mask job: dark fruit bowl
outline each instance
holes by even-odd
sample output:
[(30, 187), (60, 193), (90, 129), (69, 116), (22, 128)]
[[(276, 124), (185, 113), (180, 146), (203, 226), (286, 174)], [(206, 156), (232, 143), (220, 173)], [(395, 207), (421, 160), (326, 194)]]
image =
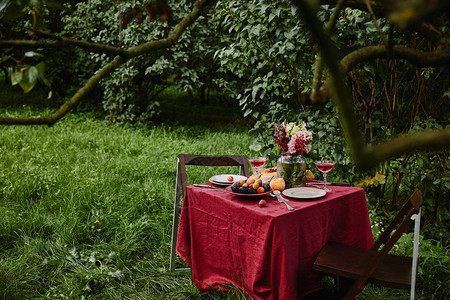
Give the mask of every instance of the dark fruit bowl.
[(270, 193), (272, 191), (267, 191), (263, 193), (249, 194), (238, 193), (234, 192), (231, 190), (231, 186), (228, 186), (224, 189), (228, 192), (235, 195), (245, 197), (260, 197)]

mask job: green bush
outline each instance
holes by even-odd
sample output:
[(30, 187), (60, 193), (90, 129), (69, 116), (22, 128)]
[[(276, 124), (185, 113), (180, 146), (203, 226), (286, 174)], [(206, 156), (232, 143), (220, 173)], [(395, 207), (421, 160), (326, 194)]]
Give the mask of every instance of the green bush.
[[(154, 98), (170, 85), (179, 91), (186, 92), (200, 91), (203, 97), (206, 89), (211, 87), (211, 81), (214, 77), (216, 72), (212, 56), (215, 50), (220, 46), (219, 39), (211, 23), (213, 12), (206, 8), (205, 13), (181, 35), (180, 39), (170, 48), (130, 60), (111, 75), (100, 83), (103, 90), (103, 107), (109, 115), (109, 120), (115, 122), (149, 122), (155, 118), (159, 110), (159, 103)], [(173, 18), (149, 21), (146, 17), (144, 6), (147, 1), (132, 1), (122, 2), (118, 5), (116, 1), (84, 1), (78, 3), (74, 12), (63, 19), (66, 34), (75, 35), (85, 40), (108, 45), (130, 48), (149, 41), (163, 39), (169, 35), (177, 23), (192, 9), (191, 1), (167, 1), (173, 12)], [(87, 57), (80, 56), (79, 60), (87, 60), (99, 68), (113, 59), (105, 54), (90, 53)], [(134, 19), (121, 27), (117, 17), (125, 17), (133, 8), (144, 15), (141, 23)]]

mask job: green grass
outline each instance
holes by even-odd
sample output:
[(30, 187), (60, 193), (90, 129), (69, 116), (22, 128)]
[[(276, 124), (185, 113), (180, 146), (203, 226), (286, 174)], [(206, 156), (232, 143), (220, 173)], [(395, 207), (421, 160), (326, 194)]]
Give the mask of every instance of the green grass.
[[(136, 129), (131, 127), (107, 124), (92, 117), (80, 115), (69, 115), (53, 127), (35, 126), (0, 126), (0, 297), (7, 299), (42, 298), (79, 298), (84, 297), (106, 299), (245, 299), (244, 293), (234, 289), (232, 293), (216, 292), (201, 295), (193, 286), (188, 272), (168, 273), (173, 198), (176, 169), (176, 156), (180, 153), (196, 153), (224, 155), (248, 154), (253, 138), (243, 129), (211, 130), (199, 127), (172, 127), (163, 125), (149, 129)], [(369, 287), (358, 299), (408, 299), (408, 293)], [(215, 173), (237, 171), (229, 168), (189, 168), (189, 183), (205, 181)], [(431, 299), (426, 291), (418, 291), (418, 299)], [(439, 253), (440, 257), (448, 257), (447, 253)], [(433, 299), (440, 299), (438, 294)]]

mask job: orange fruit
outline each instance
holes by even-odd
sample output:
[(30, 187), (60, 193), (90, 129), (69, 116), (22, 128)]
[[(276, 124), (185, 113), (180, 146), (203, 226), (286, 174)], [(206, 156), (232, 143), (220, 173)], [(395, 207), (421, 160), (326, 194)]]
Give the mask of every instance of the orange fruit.
[(273, 178), (270, 182), (270, 186), (272, 190), (276, 190), (283, 191), (285, 188), (285, 182), (283, 178)]

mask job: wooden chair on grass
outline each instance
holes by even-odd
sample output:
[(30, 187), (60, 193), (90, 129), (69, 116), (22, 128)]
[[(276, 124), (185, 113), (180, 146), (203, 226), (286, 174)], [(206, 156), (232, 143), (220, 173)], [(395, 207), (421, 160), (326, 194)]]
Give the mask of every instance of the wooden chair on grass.
[(175, 261), (177, 237), (179, 222), (179, 216), (181, 211), (180, 200), (180, 194), (185, 195), (187, 183), (186, 165), (207, 166), (239, 166), (240, 168), (239, 174), (245, 176), (249, 176), (248, 160), (246, 156), (213, 156), (199, 155), (179, 154), (178, 157), (176, 179), (175, 196), (174, 200), (173, 221), (171, 241), (170, 264), (169, 271), (180, 270), (190, 269), (189, 268), (175, 269)]
[[(420, 190), (416, 189), (391, 223), (381, 235), (371, 249), (364, 249), (335, 242), (328, 242), (320, 251), (317, 258), (314, 263), (314, 269), (329, 275), (335, 276), (337, 289), (339, 289), (339, 277), (350, 279), (351, 284), (342, 299), (352, 299), (359, 294), (367, 283), (394, 288), (407, 289), (411, 289), (411, 299), (415, 298), (415, 285), (417, 266), (420, 222), (420, 208), (423, 202)], [(413, 220), (415, 221), (413, 258), (408, 257), (398, 256), (387, 254), (398, 240), (408, 228)], [(380, 251), (379, 249), (384, 244)]]

